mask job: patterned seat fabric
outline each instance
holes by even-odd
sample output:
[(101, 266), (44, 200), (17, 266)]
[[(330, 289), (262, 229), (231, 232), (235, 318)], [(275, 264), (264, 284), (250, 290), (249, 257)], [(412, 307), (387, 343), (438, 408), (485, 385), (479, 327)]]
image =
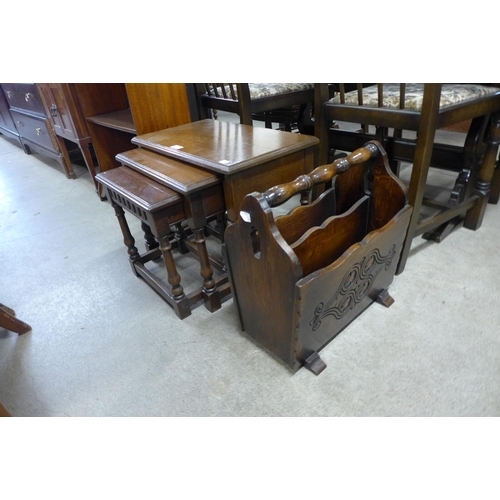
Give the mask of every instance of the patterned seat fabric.
[[(440, 102), (440, 107), (442, 108), (467, 101), (477, 99), (492, 93), (498, 92), (500, 89), (476, 84), (443, 84)], [(405, 108), (418, 111), (422, 110), (424, 84), (420, 83), (406, 83), (405, 102)], [(383, 107), (398, 109), (400, 98), (400, 83), (383, 84)], [(363, 89), (363, 106), (370, 107), (378, 107), (378, 93), (377, 86), (373, 85)], [(345, 104), (354, 105), (358, 105), (358, 92), (355, 90), (345, 94)], [(328, 101), (335, 104), (340, 103), (340, 95), (338, 95)]]
[(311, 83), (249, 83), (249, 87), (251, 99), (258, 99), (282, 94), (300, 91), (313, 89), (314, 85)]
[[(250, 99), (258, 99), (294, 92), (313, 89), (314, 85), (311, 83), (249, 83)], [(228, 96), (231, 96), (231, 91), (229, 85), (225, 85), (225, 90)], [(233, 85), (234, 93), (237, 99), (237, 94), (236, 85)], [(215, 95), (212, 87), (209, 95)]]

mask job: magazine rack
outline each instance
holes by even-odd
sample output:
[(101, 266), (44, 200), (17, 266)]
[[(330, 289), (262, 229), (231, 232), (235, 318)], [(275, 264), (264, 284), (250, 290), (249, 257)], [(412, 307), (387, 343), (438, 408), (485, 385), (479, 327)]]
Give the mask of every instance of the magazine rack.
[[(295, 372), (303, 365), (318, 375), (326, 366), (317, 353), (375, 300), (389, 306), (394, 302), (387, 290), (393, 279), (407, 230), (412, 209), (407, 203), (406, 188), (389, 169), (386, 153), (378, 142), (372, 141), (348, 156), (299, 177), (295, 181), (274, 187), (263, 193), (254, 192), (244, 198), (237, 221), (226, 228), (225, 249), (230, 280), (242, 330), (287, 364)], [(295, 207), (287, 214), (275, 219), (272, 208), (282, 204), (296, 194), (316, 191), (322, 187), (328, 188), (309, 205)]]

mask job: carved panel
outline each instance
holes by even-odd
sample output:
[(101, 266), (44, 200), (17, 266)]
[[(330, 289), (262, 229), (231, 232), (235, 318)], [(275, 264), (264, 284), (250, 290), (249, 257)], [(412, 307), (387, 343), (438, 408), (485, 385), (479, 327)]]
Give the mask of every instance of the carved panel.
[(384, 268), (386, 271), (390, 266), (396, 254), (396, 245), (393, 245), (386, 256), (382, 256), (378, 248), (376, 248), (349, 269), (344, 276), (340, 285), (335, 293), (327, 303), (320, 302), (315, 309), (313, 318), (309, 324), (314, 332), (321, 326), (321, 321), (328, 316), (334, 316), (337, 320), (341, 319), (368, 295), (376, 278)]

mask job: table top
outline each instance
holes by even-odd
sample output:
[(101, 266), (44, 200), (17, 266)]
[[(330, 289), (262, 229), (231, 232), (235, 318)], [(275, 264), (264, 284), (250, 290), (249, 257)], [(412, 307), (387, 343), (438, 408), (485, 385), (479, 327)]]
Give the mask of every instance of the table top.
[(139, 146), (215, 172), (227, 175), (257, 166), (261, 164), (318, 145), (319, 141), (316, 137), (300, 134), (211, 119), (207, 119), (139, 136), (133, 138), (132, 143)]
[(178, 203), (182, 203), (182, 198), (178, 193), (160, 184), (136, 171), (125, 166), (123, 166), (96, 174), (96, 180), (100, 183), (132, 200), (140, 207), (150, 212), (153, 212)]
[(162, 184), (180, 193), (189, 194), (209, 187), (221, 183), (221, 176), (209, 171), (198, 168), (143, 148), (139, 148), (133, 150), (118, 154), (115, 159), (122, 164), (144, 174)]

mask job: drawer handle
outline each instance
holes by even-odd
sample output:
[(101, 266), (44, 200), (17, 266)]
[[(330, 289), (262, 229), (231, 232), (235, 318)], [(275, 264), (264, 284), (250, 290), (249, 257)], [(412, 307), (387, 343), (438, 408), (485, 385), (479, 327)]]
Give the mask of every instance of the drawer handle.
[(50, 108), (51, 115), (54, 117), (56, 117), (58, 116), (58, 112), (57, 107), (54, 103)]
[(31, 93), (26, 93), (25, 96), (25, 101), (27, 102), (31, 101), (30, 100), (34, 95)]
[(36, 133), (39, 137), (42, 133), (42, 129), (40, 128), (36, 128)]
[(9, 98), (9, 100), (12, 96), (12, 91), (6, 91), (7, 98)]

